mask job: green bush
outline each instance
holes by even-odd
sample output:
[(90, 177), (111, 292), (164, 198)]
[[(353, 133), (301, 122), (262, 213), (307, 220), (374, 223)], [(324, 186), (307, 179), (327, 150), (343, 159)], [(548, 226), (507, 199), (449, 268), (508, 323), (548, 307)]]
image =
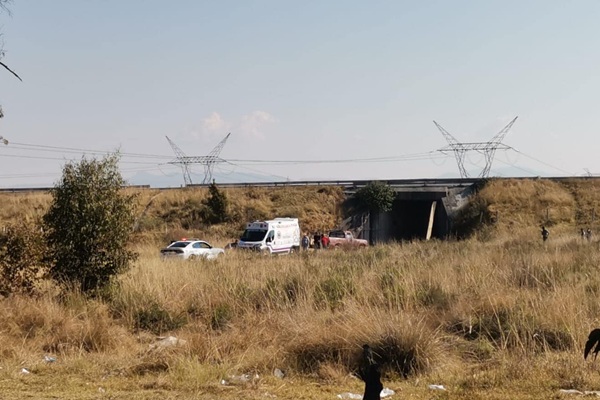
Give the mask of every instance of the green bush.
[(90, 293), (107, 286), (114, 276), (127, 270), (131, 262), (136, 258), (136, 254), (128, 249), (130, 235), (133, 231), (134, 217), (134, 207), (133, 196), (124, 194), (122, 188), (125, 183), (118, 169), (118, 154), (108, 156), (101, 160), (89, 160), (84, 158), (79, 162), (69, 162), (64, 166), (61, 180), (51, 191), (53, 199), (48, 211), (44, 216), (44, 223), (49, 250), (50, 276), (60, 283), (69, 286), (76, 286), (84, 293)]
[(228, 209), (228, 200), (226, 194), (218, 189), (218, 188), (214, 181), (209, 187), (209, 196), (203, 202), (205, 206), (203, 216), (206, 221), (213, 224), (225, 222), (229, 220)]
[(396, 194), (394, 190), (388, 185), (379, 181), (373, 181), (357, 191), (356, 196), (361, 207), (361, 208), (365, 208), (371, 211), (382, 212), (386, 212), (391, 210)]
[(44, 275), (46, 269), (43, 263), (43, 259), (46, 249), (45, 243), (39, 226), (17, 225), (19, 226), (8, 226), (4, 232), (0, 235), (0, 294), (5, 296), (11, 293), (18, 293), (33, 294)]

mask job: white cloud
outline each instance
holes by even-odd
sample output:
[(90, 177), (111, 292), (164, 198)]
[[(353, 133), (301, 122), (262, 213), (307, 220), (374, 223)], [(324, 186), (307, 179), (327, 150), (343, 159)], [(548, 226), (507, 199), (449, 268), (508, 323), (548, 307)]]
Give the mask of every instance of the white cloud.
[(220, 114), (216, 112), (212, 112), (208, 117), (204, 118), (202, 122), (202, 126), (204, 131), (213, 132), (221, 132), (227, 129), (228, 125), (226, 121), (222, 118)]
[(276, 118), (268, 112), (259, 110), (243, 115), (237, 120), (230, 122), (223, 118), (218, 112), (214, 111), (207, 116), (201, 119), (200, 123), (194, 126), (185, 127), (186, 136), (196, 139), (194, 140), (209, 141), (219, 140), (225, 136), (228, 132), (232, 132), (235, 136), (239, 135), (248, 139), (259, 140), (264, 140), (269, 126), (277, 122)]
[(268, 112), (264, 111), (253, 111), (252, 113), (242, 116), (240, 126), (240, 130), (242, 135), (252, 138), (263, 140), (265, 139), (265, 135), (264, 131), (266, 127), (270, 124), (277, 122), (276, 118)]
[(211, 114), (201, 119), (200, 124), (195, 124), (184, 128), (185, 136), (193, 138), (195, 140), (199, 140), (203, 141), (208, 140), (214, 140), (227, 134), (230, 130), (231, 124), (227, 121), (217, 112), (213, 111)]

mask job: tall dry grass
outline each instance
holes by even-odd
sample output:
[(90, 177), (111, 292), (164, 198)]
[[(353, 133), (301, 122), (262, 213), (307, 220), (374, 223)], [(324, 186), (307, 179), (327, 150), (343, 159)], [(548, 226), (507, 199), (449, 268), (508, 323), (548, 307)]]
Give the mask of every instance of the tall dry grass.
[(143, 190), (138, 193), (138, 220), (140, 235), (150, 241), (167, 241), (174, 238), (196, 236), (208, 238), (223, 245), (240, 235), (248, 221), (271, 219), (275, 217), (295, 217), (300, 219), (302, 229), (307, 232), (332, 229), (338, 225), (342, 218), (341, 204), (344, 196), (341, 187), (290, 187), (268, 188), (253, 187), (243, 188), (227, 188), (221, 189), (227, 196), (229, 204), (229, 221), (218, 225), (208, 225), (202, 221), (201, 215), (202, 203), (208, 195), (208, 189), (191, 187), (184, 189), (152, 190)]
[(598, 307), (589, 296), (600, 288), (600, 281), (594, 273), (600, 260), (597, 243), (582, 243), (574, 236), (564, 244), (529, 242), (517, 249), (472, 241), (448, 243), (438, 242), (389, 245), (358, 252), (317, 252), (297, 256), (265, 258), (250, 254), (233, 252), (217, 262), (186, 263), (160, 261), (148, 250), (133, 271), (123, 278), (120, 289), (108, 302), (121, 321), (131, 332), (141, 328), (160, 334), (175, 333), (191, 339), (190, 351), (203, 362), (231, 363), (244, 370), (265, 370), (277, 366), (303, 373), (320, 373), (322, 368), (351, 371), (362, 343), (371, 343), (384, 358), (391, 371), (401, 375), (430, 372), (442, 365), (459, 362), (484, 362), (503, 352), (524, 356), (556, 351), (578, 351), (588, 330), (596, 323)]
[(25, 222), (33, 222), (41, 218), (48, 208), (51, 200), (51, 194), (44, 192), (19, 192), (15, 193), (0, 193), (0, 201), (2, 205), (0, 209), (0, 219), (3, 225)]
[[(94, 374), (90, 359), (102, 363), (102, 372), (130, 378), (154, 376), (164, 388), (199, 391), (232, 374), (250, 373), (264, 376), (277, 367), (298, 378), (312, 376), (335, 385), (347, 380), (348, 373), (355, 371), (363, 342), (371, 344), (383, 363), (385, 379), (427, 379), (448, 384), (465, 393), (503, 388), (520, 381), (521, 389), (535, 384), (546, 390), (567, 386), (592, 390), (600, 381), (583, 363), (581, 350), (588, 331), (599, 324), (600, 311), (597, 299), (600, 283), (597, 269), (600, 262), (599, 242), (584, 242), (575, 234), (542, 242), (536, 239), (521, 243), (506, 241), (419, 242), (385, 245), (359, 251), (316, 251), (304, 254), (275, 257), (232, 251), (214, 262), (161, 261), (154, 246), (142, 245), (138, 262), (102, 300), (90, 300), (75, 293), (68, 296), (47, 295), (36, 299), (16, 296), (0, 301), (0, 324), (3, 338), (0, 349), (6, 364), (16, 365), (51, 353)], [(186, 341), (186, 345), (157, 352), (151, 348), (157, 336), (173, 335)]]
[[(159, 257), (159, 240), (136, 243), (141, 258), (102, 299), (90, 300), (76, 293), (60, 297), (51, 291), (37, 299), (16, 296), (0, 301), (0, 352), (5, 370), (33, 362), (41, 375), (51, 374), (50, 367), (38, 362), (44, 353), (56, 355), (63, 363), (61, 375), (83, 370), (92, 380), (118, 376), (143, 388), (217, 393), (224, 398), (217, 385), (219, 379), (243, 373), (260, 374), (262, 383), (276, 387), (279, 398), (290, 398), (283, 386), (267, 377), (274, 368), (281, 368), (297, 382), (310, 378), (332, 385), (359, 386), (347, 377), (356, 369), (363, 342), (371, 344), (385, 366), (384, 377), (418, 398), (431, 398), (431, 394), (421, 390), (419, 382), (442, 383), (453, 389), (453, 398), (550, 398), (558, 388), (600, 389), (600, 376), (583, 362), (582, 348), (590, 329), (600, 325), (600, 274), (600, 241), (581, 241), (576, 231), (576, 212), (560, 212), (549, 241), (543, 244), (536, 225), (545, 212), (538, 201), (499, 196), (500, 186), (491, 186), (491, 193), (480, 192), (490, 207), (524, 215), (501, 218), (485, 242), (477, 235), (468, 240), (394, 243), (357, 251), (320, 251), (271, 258), (233, 250), (214, 262), (164, 262)], [(551, 186), (561, 194), (544, 197), (551, 207), (579, 207), (572, 192)], [(152, 347), (157, 336), (173, 335), (186, 341), (184, 346), (161, 350)], [(162, 199), (158, 194), (148, 212), (157, 214), (171, 202), (182, 205), (186, 198)], [(273, 200), (267, 192), (247, 190), (249, 196)], [(257, 390), (261, 383), (250, 381), (241, 390)]]

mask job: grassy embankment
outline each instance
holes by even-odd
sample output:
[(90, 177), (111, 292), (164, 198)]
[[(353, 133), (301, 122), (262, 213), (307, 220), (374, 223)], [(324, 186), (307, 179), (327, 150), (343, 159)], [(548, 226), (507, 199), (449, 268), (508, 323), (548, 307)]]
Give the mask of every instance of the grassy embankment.
[[(482, 220), (497, 219), (496, 223), (479, 230), (473, 238), (464, 241), (404, 243), (373, 247), (364, 251), (320, 252), (296, 256), (267, 258), (233, 252), (213, 263), (164, 263), (157, 258), (157, 248), (169, 235), (197, 233), (168, 221), (164, 214), (184, 212), (189, 201), (181, 192), (157, 195), (142, 220), (140, 258), (132, 270), (120, 279), (120, 287), (101, 301), (87, 300), (76, 294), (60, 298), (49, 293), (36, 299), (14, 297), (0, 301), (1, 353), (0, 390), (5, 398), (223, 398), (331, 399), (341, 392), (362, 392), (362, 383), (350, 376), (363, 343), (370, 343), (386, 360), (384, 385), (400, 392), (392, 398), (537, 399), (558, 397), (558, 389), (600, 390), (599, 370), (583, 363), (582, 347), (590, 328), (600, 325), (599, 242), (582, 242), (577, 233), (578, 227), (592, 225), (592, 210), (600, 204), (597, 188), (590, 182), (563, 184), (541, 181), (493, 181), (479, 193), (473, 213), (482, 212)], [(315, 189), (291, 195), (301, 199), (302, 217), (313, 225), (304, 229), (321, 229), (325, 219), (338, 220), (336, 203), (323, 210), (323, 198), (314, 205)], [(254, 189), (255, 208), (280, 214), (276, 202), (285, 194)], [(150, 349), (156, 335), (173, 335), (187, 341), (183, 346), (162, 351)], [(212, 240), (226, 242), (237, 227), (231, 226), (196, 228)], [(260, 377), (244, 383), (220, 384), (220, 380), (245, 373)], [(552, 230), (549, 242), (541, 243), (538, 226), (544, 222)], [(44, 200), (28, 198), (29, 210), (43, 210)], [(449, 391), (437, 392), (427, 390), (427, 384), (443, 384)], [(275, 367), (287, 371), (283, 381), (270, 374)], [(231, 194), (232, 202), (250, 203), (244, 194)], [(44, 363), (45, 353), (58, 357), (56, 363)], [(140, 211), (149, 203), (141, 199)], [(27, 367), (32, 374), (18, 372)]]

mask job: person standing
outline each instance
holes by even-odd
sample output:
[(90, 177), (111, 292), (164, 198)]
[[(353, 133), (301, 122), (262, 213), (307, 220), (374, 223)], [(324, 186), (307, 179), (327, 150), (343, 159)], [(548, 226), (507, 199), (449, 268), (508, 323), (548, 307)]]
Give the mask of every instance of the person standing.
[(306, 251), (308, 250), (310, 244), (310, 240), (307, 234), (303, 234), (305, 235), (302, 238), (301, 245), (303, 250)]
[(314, 235), (314, 248), (316, 249), (320, 249), (321, 247), (321, 236), (319, 232), (316, 232)]
[(547, 240), (549, 236), (549, 231), (544, 227), (546, 226), (542, 226), (541, 232), (542, 238), (544, 242), (547, 241)]
[(329, 237), (324, 233), (323, 233), (321, 237), (322, 247), (323, 249), (327, 249), (329, 245), (330, 241)]

